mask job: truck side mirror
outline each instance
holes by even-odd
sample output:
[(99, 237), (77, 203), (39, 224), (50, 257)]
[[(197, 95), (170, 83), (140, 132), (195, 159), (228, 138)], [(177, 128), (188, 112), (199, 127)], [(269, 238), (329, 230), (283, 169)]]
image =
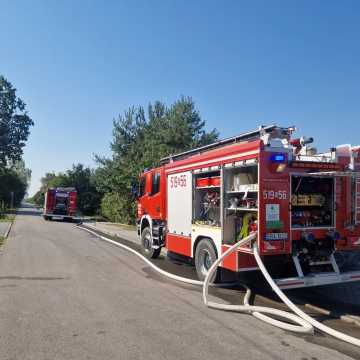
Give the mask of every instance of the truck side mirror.
[(139, 197), (139, 193), (138, 184), (136, 182), (132, 182), (131, 187), (131, 195), (135, 198), (137, 199)]

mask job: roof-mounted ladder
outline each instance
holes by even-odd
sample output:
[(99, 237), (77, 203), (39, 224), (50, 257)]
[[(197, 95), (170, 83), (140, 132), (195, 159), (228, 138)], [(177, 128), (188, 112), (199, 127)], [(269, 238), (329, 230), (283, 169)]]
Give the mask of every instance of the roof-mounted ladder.
[(259, 127), (259, 129), (228, 138), (197, 148), (193, 149), (174, 155), (169, 156), (161, 159), (160, 163), (163, 165), (173, 161), (181, 160), (193, 155), (202, 153), (206, 151), (212, 150), (228, 145), (244, 141), (251, 140), (258, 138), (264, 134), (272, 132), (275, 128), (280, 128), (274, 124), (272, 125)]

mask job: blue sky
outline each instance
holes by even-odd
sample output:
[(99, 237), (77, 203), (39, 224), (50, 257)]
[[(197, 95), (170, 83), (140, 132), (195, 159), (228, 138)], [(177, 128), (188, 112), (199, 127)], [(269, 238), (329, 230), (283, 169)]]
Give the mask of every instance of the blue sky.
[(161, 100), (170, 103), (182, 95), (192, 96), (209, 128), (216, 127), (224, 138), (274, 121), (283, 126), (296, 125), (301, 135), (314, 136), (319, 149), (326, 149), (333, 145), (345, 143), (360, 144), (360, 1), (354, 1), (169, 1), (15, 1), (0, 0), (0, 72), (18, 88), (18, 95), (24, 99), (35, 124), (25, 151), (25, 161), (33, 172), (30, 194), (38, 190), (40, 177), (47, 171), (63, 171), (78, 161), (94, 167), (93, 153), (109, 155), (113, 118), (130, 106), (140, 104), (146, 106), (150, 101)]

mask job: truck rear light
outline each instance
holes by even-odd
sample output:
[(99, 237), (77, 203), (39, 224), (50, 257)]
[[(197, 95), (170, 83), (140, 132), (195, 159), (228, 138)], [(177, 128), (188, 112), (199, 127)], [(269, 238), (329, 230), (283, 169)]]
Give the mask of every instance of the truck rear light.
[(286, 168), (286, 164), (284, 163), (282, 163), (278, 165), (276, 169), (276, 172), (279, 173), (283, 172)]
[(280, 173), (284, 171), (286, 169), (288, 161), (288, 157), (287, 154), (283, 153), (274, 153), (269, 156), (269, 160), (268, 165), (270, 172), (275, 173)]

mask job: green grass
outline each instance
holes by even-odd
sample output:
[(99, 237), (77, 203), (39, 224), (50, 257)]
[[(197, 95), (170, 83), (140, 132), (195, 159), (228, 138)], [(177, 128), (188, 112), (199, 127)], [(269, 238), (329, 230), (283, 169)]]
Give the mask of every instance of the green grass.
[(5, 214), (0, 217), (0, 222), (13, 222), (15, 218), (15, 214)]
[(4, 236), (0, 236), (0, 247), (4, 244), (5, 240), (5, 237)]

